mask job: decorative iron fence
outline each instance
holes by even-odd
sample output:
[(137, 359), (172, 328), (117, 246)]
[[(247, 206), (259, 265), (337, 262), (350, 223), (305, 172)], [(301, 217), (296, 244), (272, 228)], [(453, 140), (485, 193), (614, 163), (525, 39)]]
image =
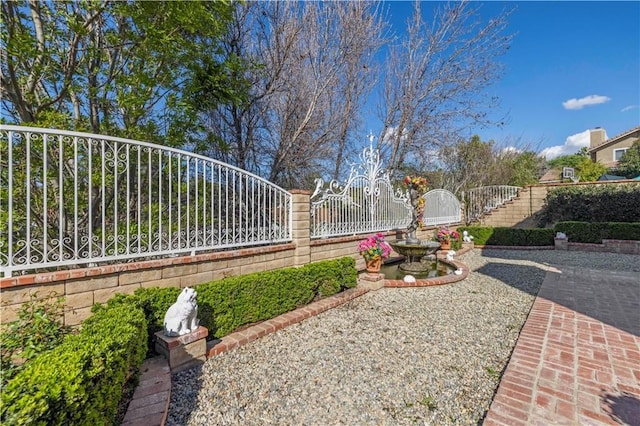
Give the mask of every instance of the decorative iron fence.
[(521, 187), (502, 185), (490, 186), (475, 188), (466, 192), (465, 197), (466, 222), (470, 223), (479, 219), (482, 215), (495, 209), (514, 198), (518, 196)]
[(0, 270), (6, 277), (17, 271), (31, 271), (69, 265), (85, 266), (105, 262), (139, 258), (147, 258), (228, 248), (269, 244), (292, 241), (292, 195), (264, 179), (229, 165), (192, 153), (133, 140), (67, 131), (0, 125)]
[(425, 200), (425, 209), (423, 215), (422, 222), (424, 226), (434, 226), (461, 222), (461, 204), (455, 195), (449, 191), (444, 189), (436, 189), (428, 192), (422, 196)]
[(383, 169), (378, 151), (370, 147), (364, 149), (360, 156), (361, 164), (352, 166), (349, 177), (343, 186), (334, 180), (324, 189), (324, 182), (320, 179), (316, 180), (316, 188), (311, 198), (311, 238), (318, 238), (374, 232), (378, 232), (406, 228), (411, 220), (411, 207), (408, 201), (408, 195), (398, 190), (394, 191), (388, 175)]

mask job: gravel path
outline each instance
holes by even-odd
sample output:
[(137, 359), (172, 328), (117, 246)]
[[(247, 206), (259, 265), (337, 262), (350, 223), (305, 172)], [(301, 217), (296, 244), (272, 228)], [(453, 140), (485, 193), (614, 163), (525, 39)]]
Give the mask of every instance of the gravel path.
[(466, 280), (450, 285), (424, 288), (384, 289), (369, 293), (346, 304), (209, 360), (202, 366), (174, 376), (167, 425), (394, 425), (417, 424), (441, 425), (456, 424), (474, 425), (481, 421), (489, 406), (503, 370), (549, 265), (583, 266), (590, 269), (640, 271), (640, 257), (630, 255), (552, 251), (474, 250), (460, 258), (473, 271)]

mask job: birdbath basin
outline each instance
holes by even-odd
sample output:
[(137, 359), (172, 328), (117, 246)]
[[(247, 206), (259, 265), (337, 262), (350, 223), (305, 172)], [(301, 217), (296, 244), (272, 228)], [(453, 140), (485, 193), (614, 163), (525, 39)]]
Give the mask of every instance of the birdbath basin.
[(405, 240), (397, 240), (389, 243), (394, 250), (405, 258), (404, 262), (398, 266), (398, 269), (408, 274), (415, 273), (424, 273), (431, 269), (432, 265), (432, 261), (423, 260), (424, 257), (434, 253), (440, 248), (440, 243), (433, 241), (428, 241), (408, 242)]

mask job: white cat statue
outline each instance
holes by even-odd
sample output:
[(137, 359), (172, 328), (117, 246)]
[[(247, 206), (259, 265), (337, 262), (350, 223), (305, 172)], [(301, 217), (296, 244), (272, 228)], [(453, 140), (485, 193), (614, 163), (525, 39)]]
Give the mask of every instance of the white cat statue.
[(466, 231), (463, 231), (463, 242), (472, 242), (474, 238), (473, 236), (469, 235), (468, 231), (464, 230)]
[(196, 300), (197, 292), (193, 289), (189, 287), (185, 287), (179, 295), (176, 302), (167, 310), (164, 319), (164, 335), (171, 337), (184, 335), (196, 330), (198, 326), (197, 313), (197, 304)]
[(449, 250), (446, 255), (446, 260), (449, 261), (453, 261), (456, 253), (454, 250)]

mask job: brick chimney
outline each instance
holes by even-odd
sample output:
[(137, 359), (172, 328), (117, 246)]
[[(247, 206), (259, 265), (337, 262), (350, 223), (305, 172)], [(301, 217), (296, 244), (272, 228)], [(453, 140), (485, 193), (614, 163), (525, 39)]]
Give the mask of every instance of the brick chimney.
[(589, 148), (591, 149), (600, 144), (606, 140), (606, 134), (605, 130), (599, 127), (595, 127), (597, 128), (590, 130), (590, 144)]

